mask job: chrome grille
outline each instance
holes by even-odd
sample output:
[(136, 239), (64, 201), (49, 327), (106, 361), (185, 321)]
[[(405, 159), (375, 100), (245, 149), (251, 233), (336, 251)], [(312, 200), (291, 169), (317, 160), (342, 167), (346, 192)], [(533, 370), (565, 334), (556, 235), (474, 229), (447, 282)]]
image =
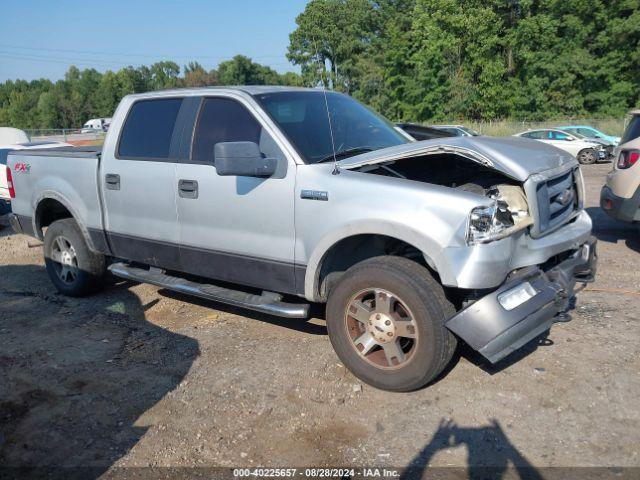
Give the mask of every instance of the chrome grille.
[(574, 213), (578, 209), (579, 201), (575, 175), (574, 170), (570, 171), (541, 183), (537, 187), (536, 192), (538, 211), (538, 231), (541, 233), (552, 230), (566, 222)]

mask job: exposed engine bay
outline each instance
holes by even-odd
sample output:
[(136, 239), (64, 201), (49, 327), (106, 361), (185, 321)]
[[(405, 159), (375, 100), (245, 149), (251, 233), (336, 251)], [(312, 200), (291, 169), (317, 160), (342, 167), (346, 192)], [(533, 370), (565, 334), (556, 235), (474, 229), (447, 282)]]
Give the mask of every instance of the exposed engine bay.
[[(470, 224), (478, 226), (478, 231), (488, 233), (473, 239), (473, 243), (483, 243), (484, 238), (495, 240), (512, 234), (533, 224), (525, 194), (521, 183), (474, 159), (468, 158), (461, 154), (448, 152), (444, 153), (434, 153), (361, 166), (355, 169), (360, 172), (393, 177), (428, 183), (465, 191), (483, 196), (492, 200), (492, 205), (485, 209), (478, 209), (470, 214)], [(493, 226), (499, 227), (499, 235), (495, 230)]]

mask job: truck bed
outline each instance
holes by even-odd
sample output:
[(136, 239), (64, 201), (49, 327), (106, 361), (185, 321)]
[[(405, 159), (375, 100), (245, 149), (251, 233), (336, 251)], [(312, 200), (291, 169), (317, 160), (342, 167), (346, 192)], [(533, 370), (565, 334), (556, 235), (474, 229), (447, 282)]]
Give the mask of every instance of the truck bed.
[(7, 163), (11, 169), (16, 195), (11, 204), (13, 213), (19, 216), (22, 223), (26, 222), (34, 227), (36, 236), (40, 237), (39, 226), (37, 206), (45, 199), (59, 203), (67, 209), (79, 223), (80, 227), (89, 238), (96, 239), (103, 237), (102, 205), (99, 178), (100, 154), (102, 150), (98, 147), (63, 147), (62, 148), (35, 150), (20, 150), (9, 153)]
[(22, 155), (35, 156), (54, 157), (77, 158), (97, 158), (101, 155), (102, 147), (94, 146), (75, 147), (70, 146), (68, 147), (62, 147), (46, 149), (42, 149), (23, 151), (19, 151), (11, 152), (10, 155)]

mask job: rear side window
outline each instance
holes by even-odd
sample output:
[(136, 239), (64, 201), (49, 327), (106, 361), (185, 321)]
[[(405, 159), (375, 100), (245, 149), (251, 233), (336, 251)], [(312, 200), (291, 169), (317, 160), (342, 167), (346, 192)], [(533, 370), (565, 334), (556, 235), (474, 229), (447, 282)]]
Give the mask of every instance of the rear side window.
[(620, 144), (623, 144), (638, 138), (640, 137), (640, 115), (634, 115), (631, 119), (629, 124), (626, 129), (622, 138)]
[(118, 150), (119, 158), (157, 159), (161, 160), (169, 158), (170, 149), (173, 132), (178, 114), (182, 103), (182, 99), (171, 98), (139, 101), (133, 104), (128, 115), (122, 131)]
[(541, 131), (535, 131), (531, 132), (527, 133), (529, 134), (525, 134), (528, 138), (537, 139), (541, 139), (545, 138), (545, 132)]
[(200, 111), (196, 126), (192, 148), (192, 160), (199, 162), (213, 162), (214, 147), (216, 143), (226, 142), (251, 141), (259, 144), (262, 127), (246, 108), (234, 100), (221, 98), (206, 98)]

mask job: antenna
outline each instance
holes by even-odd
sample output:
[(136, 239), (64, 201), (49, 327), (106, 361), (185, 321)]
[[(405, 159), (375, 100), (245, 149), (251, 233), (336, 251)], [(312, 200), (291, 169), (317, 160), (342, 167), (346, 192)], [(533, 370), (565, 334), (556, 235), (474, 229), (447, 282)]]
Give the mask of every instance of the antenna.
[(316, 53), (318, 60), (318, 62), (322, 69), (321, 74), (321, 81), (323, 92), (329, 127), (330, 135), (333, 157), (333, 168), (332, 175), (337, 175), (341, 173), (337, 164), (337, 160), (334, 137), (331, 118), (328, 103), (326, 88), (324, 81), (324, 74), (326, 71), (326, 67), (320, 58), (317, 40), (314, 41), (316, 49)]

